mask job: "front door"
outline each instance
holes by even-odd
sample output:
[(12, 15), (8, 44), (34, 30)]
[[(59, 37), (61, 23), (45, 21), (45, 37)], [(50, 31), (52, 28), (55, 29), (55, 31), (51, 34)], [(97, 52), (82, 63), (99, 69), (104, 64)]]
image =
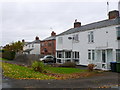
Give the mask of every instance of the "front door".
[(102, 63), (101, 64), (102, 70), (108, 69), (107, 68), (107, 50), (101, 50), (101, 59)]

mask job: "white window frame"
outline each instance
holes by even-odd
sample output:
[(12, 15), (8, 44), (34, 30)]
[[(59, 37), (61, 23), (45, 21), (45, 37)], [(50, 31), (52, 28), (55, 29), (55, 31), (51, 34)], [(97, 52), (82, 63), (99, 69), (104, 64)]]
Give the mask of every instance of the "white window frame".
[(63, 37), (58, 37), (58, 43), (61, 44), (63, 43)]
[(94, 43), (94, 33), (95, 32), (92, 31), (88, 32), (88, 43)]

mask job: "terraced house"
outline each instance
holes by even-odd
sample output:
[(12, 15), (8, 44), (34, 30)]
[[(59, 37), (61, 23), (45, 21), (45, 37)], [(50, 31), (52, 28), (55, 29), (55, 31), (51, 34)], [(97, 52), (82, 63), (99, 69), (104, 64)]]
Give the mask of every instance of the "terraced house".
[(75, 20), (74, 24), (74, 28), (72, 28), (66, 31), (61, 33), (62, 34), (57, 35), (56, 40), (56, 51), (57, 63), (63, 63), (69, 61), (75, 62), (75, 63), (79, 65), (83, 65), (87, 66), (88, 64), (93, 63), (97, 65), (96, 69), (109, 70), (110, 68), (110, 62), (115, 61), (120, 61), (120, 57), (117, 56), (120, 55), (120, 46), (119, 48), (120, 42), (120, 22), (119, 11), (115, 10), (108, 13), (108, 19), (102, 21), (96, 22), (81, 26), (81, 22), (77, 22), (77, 20)]

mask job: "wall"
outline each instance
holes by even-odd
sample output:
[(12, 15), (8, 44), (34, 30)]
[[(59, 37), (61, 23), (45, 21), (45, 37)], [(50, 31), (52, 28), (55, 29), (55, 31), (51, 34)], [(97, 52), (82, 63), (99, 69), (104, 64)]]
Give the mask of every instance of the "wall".
[[(61, 49), (67, 50), (71, 50), (72, 48), (72, 40), (69, 40), (68, 37), (73, 36), (75, 34), (79, 34), (79, 42), (75, 43), (73, 43), (73, 50), (79, 51), (80, 55), (79, 58), (80, 56), (80, 63), (78, 64), (87, 65), (88, 63), (88, 49), (104, 48), (112, 48), (114, 52), (118, 47), (118, 40), (115, 38), (117, 37), (116, 34), (116, 27), (118, 27), (118, 25), (114, 26), (112, 26), (101, 28), (96, 29), (92, 30), (85, 31), (72, 34), (60, 36), (56, 37), (56, 50), (63, 50)], [(89, 31), (94, 31), (94, 43), (88, 43), (88, 32), (91, 32)], [(59, 44), (58, 39), (59, 37), (63, 37), (63, 43), (61, 44)], [(114, 54), (113, 57), (114, 61), (116, 57), (115, 56)], [(107, 32), (109, 33), (106, 33)]]
[[(41, 54), (46, 55), (51, 55), (55, 56), (56, 50), (56, 40), (48, 40), (44, 41), (41, 41)], [(46, 53), (44, 49), (45, 49), (45, 47), (47, 51)], [(51, 43), (51, 45), (50, 46), (47, 44)]]
[(43, 57), (42, 55), (28, 54), (16, 54), (14, 61), (20, 62), (28, 65), (31, 65), (32, 62), (36, 60), (38, 60)]

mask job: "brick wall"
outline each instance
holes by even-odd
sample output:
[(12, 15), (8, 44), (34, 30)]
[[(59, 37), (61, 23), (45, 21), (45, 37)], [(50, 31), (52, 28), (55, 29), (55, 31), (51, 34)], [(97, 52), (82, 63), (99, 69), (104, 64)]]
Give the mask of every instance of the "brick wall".
[(55, 56), (56, 50), (56, 40), (48, 40), (44, 41), (41, 41), (41, 54), (46, 55), (51, 55)]

